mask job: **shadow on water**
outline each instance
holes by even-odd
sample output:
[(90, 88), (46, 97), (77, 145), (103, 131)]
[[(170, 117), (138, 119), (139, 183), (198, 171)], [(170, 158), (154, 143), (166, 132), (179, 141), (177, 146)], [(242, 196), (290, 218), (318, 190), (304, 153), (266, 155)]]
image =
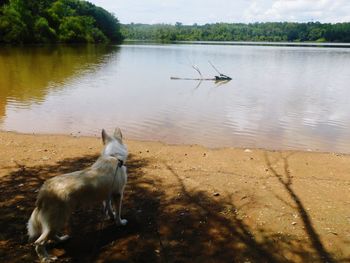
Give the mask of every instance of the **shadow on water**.
[[(292, 189), (292, 181), (288, 168), (288, 161), (285, 157), (285, 175), (281, 175), (274, 170), (267, 155), (266, 161), (276, 177), (295, 203), (313, 247), (313, 251), (308, 250), (305, 241), (294, 242), (291, 236), (275, 233), (269, 233), (262, 229), (254, 230), (239, 216), (232, 196), (224, 197), (215, 197), (201, 191), (189, 190), (174, 167), (164, 163), (166, 170), (173, 181), (172, 185), (166, 188), (163, 181), (155, 176), (144, 173), (147, 168), (154, 172), (152, 160), (131, 155), (128, 163), (129, 179), (123, 206), (123, 217), (129, 220), (127, 227), (116, 227), (112, 222), (104, 221), (100, 206), (87, 210), (74, 212), (68, 230), (72, 236), (71, 240), (59, 245), (51, 245), (50, 252), (59, 256), (58, 262), (213, 262), (334, 262), (331, 255), (324, 248), (300, 199)], [(25, 225), (35, 204), (36, 191), (47, 178), (63, 173), (85, 168), (94, 162), (97, 156), (90, 155), (79, 158), (66, 159), (53, 165), (43, 165), (31, 167), (21, 167), (1, 179), (1, 217), (0, 226), (2, 230), (0, 234), (2, 247), (0, 257), (2, 262), (32, 262), (37, 259), (33, 248), (27, 241)], [(285, 257), (289, 254), (294, 257)]]
[(14, 100), (18, 103), (26, 104), (35, 101), (42, 101), (47, 94), (52, 89), (59, 89), (62, 84), (70, 78), (97, 67), (106, 62), (106, 57), (119, 51), (119, 47), (108, 45), (45, 45), (43, 46), (26, 46), (25, 48), (18, 46), (15, 47), (5, 46), (0, 47), (0, 118), (5, 116), (6, 105), (8, 100)]

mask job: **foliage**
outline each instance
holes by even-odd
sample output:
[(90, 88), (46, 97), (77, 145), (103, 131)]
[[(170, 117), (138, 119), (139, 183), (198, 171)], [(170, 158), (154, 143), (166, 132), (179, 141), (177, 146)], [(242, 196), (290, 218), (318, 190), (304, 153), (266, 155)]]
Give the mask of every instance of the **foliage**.
[(56, 40), (57, 38), (56, 31), (52, 28), (49, 25), (48, 21), (44, 17), (40, 17), (35, 21), (34, 28), (35, 38), (36, 42), (52, 42)]
[(20, 42), (20, 39), (27, 39), (29, 34), (27, 27), (24, 21), (23, 21), (26, 15), (24, 11), (19, 4), (19, 1), (13, 1), (12, 6), (6, 5), (1, 10), (2, 13), (0, 17), (0, 39), (5, 42)]
[(175, 25), (163, 24), (148, 25), (146, 24), (134, 24), (122, 25), (121, 32), (126, 39), (135, 40), (149, 40), (172, 41), (262, 41), (289, 41), (296, 42), (300, 41), (335, 42), (350, 42), (350, 23), (324, 24), (318, 22), (302, 23), (280, 22), (270, 22), (268, 23), (253, 23), (249, 24), (235, 23), (236, 24), (221, 23), (200, 25), (183, 25), (177, 22)]
[(120, 27), (118, 19), (107, 11), (88, 2), (79, 0), (0, 0), (0, 43), (37, 43), (60, 42), (102, 42), (111, 41), (118, 42), (122, 40), (122, 36), (120, 32)]

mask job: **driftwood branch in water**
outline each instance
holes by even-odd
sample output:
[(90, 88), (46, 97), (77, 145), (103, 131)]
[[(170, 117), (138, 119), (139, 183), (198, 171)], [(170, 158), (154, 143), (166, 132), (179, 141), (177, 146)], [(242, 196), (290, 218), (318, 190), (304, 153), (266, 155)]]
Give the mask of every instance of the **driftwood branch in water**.
[(214, 78), (188, 78), (174, 77), (170, 77), (170, 79), (175, 80), (208, 80), (212, 81), (217, 79)]
[(194, 65), (192, 65), (192, 68), (196, 70), (199, 74), (201, 78), (202, 80), (203, 78), (203, 77), (198, 67)]
[(208, 61), (209, 63), (219, 75), (220, 76), (216, 76), (213, 78), (204, 78), (201, 72), (197, 66), (196, 65), (192, 65), (192, 68), (197, 71), (200, 76), (200, 78), (188, 78), (174, 77), (170, 77), (170, 79), (175, 80), (195, 80), (204, 81), (202, 80), (209, 81), (227, 81), (225, 82), (232, 80), (232, 78), (219, 72), (215, 66), (209, 61)]
[(209, 63), (213, 68), (219, 75), (222, 75), (222, 73), (218, 71), (216, 67), (209, 61), (208, 60)]
[(219, 77), (217, 76), (215, 76), (216, 79), (221, 78), (223, 79), (221, 80), (231, 80), (231, 77), (229, 77), (226, 75), (221, 73), (211, 62), (212, 61), (208, 61), (209, 63), (219, 75)]

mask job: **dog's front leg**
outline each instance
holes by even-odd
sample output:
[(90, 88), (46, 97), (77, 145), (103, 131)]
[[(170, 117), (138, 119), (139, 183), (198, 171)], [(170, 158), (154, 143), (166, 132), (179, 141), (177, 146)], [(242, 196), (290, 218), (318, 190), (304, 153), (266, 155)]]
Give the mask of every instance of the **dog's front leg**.
[(103, 205), (105, 214), (110, 218), (108, 219), (114, 220), (115, 218), (115, 213), (113, 211), (111, 198), (110, 198), (107, 200), (103, 201)]
[(115, 203), (116, 213), (115, 217), (115, 221), (117, 225), (126, 225), (128, 221), (125, 219), (121, 219), (121, 212), (122, 204), (123, 194), (118, 194), (120, 193), (116, 194), (113, 197)]

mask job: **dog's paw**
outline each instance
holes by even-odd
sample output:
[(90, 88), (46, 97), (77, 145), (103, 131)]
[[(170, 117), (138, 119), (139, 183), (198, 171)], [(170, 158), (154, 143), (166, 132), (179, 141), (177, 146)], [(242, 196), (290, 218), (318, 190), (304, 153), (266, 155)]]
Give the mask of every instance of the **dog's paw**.
[(49, 263), (54, 262), (58, 259), (56, 256), (47, 256), (49, 257), (45, 257), (41, 259), (41, 262)]
[(115, 223), (118, 225), (119, 227), (119, 225), (124, 226), (129, 222), (125, 219), (121, 219)]
[(63, 242), (68, 240), (69, 238), (70, 240), (70, 236), (69, 235), (65, 235), (61, 236), (56, 235), (55, 238), (56, 242)]

